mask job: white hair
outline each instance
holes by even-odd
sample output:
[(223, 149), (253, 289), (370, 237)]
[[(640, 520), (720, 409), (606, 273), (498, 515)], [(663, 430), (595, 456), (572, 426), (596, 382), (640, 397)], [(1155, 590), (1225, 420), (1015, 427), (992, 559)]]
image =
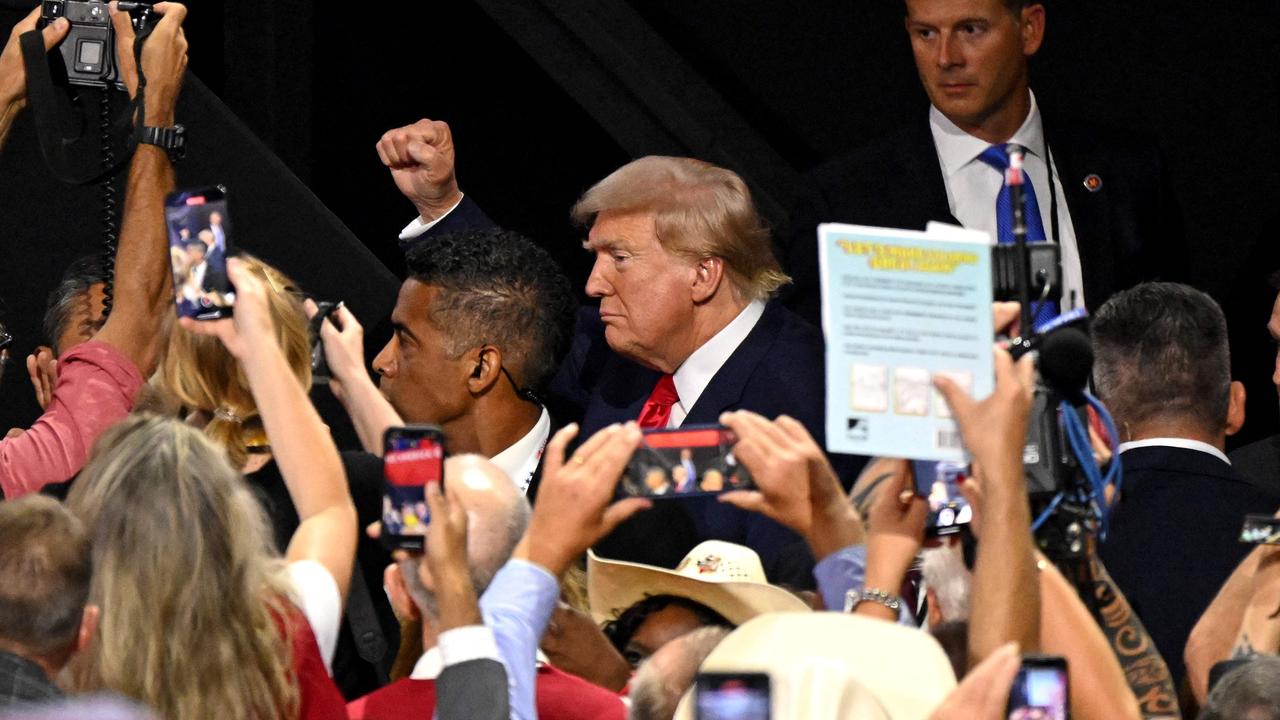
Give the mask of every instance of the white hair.
[(970, 599), (972, 576), (965, 565), (961, 547), (957, 545), (947, 545), (942, 547), (926, 549), (921, 553), (922, 565), (922, 573), (926, 588), (932, 590), (938, 601), (941, 614), (944, 620), (950, 622), (968, 621), (970, 613)]

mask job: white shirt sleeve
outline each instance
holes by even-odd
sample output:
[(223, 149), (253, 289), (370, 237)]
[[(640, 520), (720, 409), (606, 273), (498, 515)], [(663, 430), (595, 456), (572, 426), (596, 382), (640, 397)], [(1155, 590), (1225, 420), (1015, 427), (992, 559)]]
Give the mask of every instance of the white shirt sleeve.
[(446, 667), (478, 659), (490, 659), (502, 662), (492, 630), (484, 625), (469, 625), (445, 631), (438, 636), (437, 647), (441, 652), (442, 666)]
[(430, 221), (423, 221), (421, 216), (415, 218), (407, 225), (402, 230), (399, 236), (400, 240), (408, 240), (419, 236), (429, 230), (455, 210), (459, 206), (462, 200), (460, 196), (459, 201), (438, 217)]
[(313, 560), (302, 560), (289, 563), (286, 567), (291, 591), (290, 598), (306, 618), (314, 635), (327, 670), (332, 674), (332, 663), (342, 618), (342, 600), (336, 580), (323, 565)]

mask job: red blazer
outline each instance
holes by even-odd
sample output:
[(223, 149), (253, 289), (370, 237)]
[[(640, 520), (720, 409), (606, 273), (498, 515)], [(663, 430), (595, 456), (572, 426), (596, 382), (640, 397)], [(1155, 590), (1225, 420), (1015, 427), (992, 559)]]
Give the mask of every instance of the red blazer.
[[(627, 713), (625, 705), (619, 695), (547, 665), (539, 665), (537, 677), (536, 698), (538, 717), (544, 720), (625, 720)], [(404, 718), (428, 718), (434, 713), (436, 698), (435, 680), (415, 680), (405, 678), (347, 704), (347, 712), (350, 720), (400, 720)]]

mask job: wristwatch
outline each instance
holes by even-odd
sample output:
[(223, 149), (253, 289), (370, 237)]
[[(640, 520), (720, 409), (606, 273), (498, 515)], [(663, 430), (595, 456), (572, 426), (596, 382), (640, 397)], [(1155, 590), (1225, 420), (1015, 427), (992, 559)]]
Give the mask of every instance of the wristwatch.
[(140, 130), (138, 142), (153, 145), (165, 149), (172, 161), (181, 160), (185, 155), (185, 127), (180, 123), (170, 127), (144, 127)]

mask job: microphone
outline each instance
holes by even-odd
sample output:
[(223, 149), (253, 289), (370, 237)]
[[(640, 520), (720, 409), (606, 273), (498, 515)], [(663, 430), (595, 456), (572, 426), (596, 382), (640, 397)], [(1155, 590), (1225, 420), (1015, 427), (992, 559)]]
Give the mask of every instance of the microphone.
[(1043, 381), (1075, 406), (1084, 403), (1083, 393), (1091, 375), (1094, 358), (1091, 343), (1087, 335), (1078, 329), (1071, 327), (1063, 327), (1045, 336), (1040, 346), (1038, 369)]

